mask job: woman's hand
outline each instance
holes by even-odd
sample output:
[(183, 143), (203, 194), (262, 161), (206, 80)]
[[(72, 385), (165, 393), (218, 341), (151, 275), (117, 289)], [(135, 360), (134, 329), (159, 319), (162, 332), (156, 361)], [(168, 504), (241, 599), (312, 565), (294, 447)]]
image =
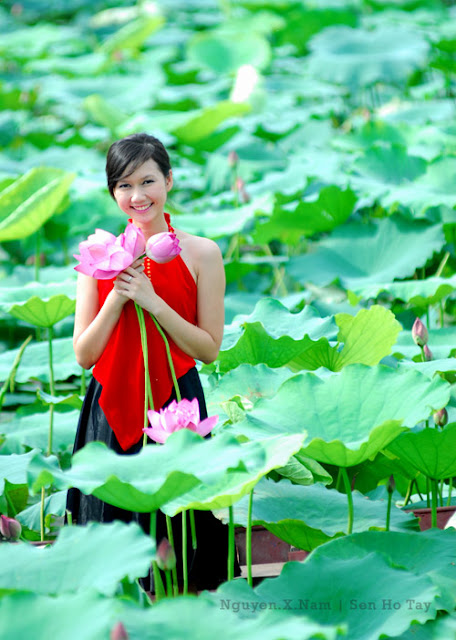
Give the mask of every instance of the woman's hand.
[(128, 299), (132, 300), (142, 307), (149, 311), (153, 311), (151, 305), (157, 296), (151, 283), (149, 278), (145, 274), (143, 260), (139, 259), (118, 275), (114, 282), (114, 288), (115, 292), (124, 298), (126, 303)]

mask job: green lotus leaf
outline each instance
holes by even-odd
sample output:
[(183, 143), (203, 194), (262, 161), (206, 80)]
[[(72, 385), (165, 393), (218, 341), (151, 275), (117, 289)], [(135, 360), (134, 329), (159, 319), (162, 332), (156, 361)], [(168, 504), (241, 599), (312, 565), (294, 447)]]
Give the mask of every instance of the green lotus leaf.
[(361, 299), (377, 298), (380, 293), (385, 292), (394, 298), (405, 301), (414, 306), (426, 308), (437, 303), (451, 294), (456, 288), (456, 274), (448, 278), (436, 277), (430, 277), (424, 280), (411, 280), (398, 282), (378, 283), (365, 286), (358, 286), (353, 289), (353, 293)]
[(112, 596), (115, 592), (119, 581), (128, 576), (131, 580), (146, 575), (155, 552), (155, 545), (151, 538), (145, 535), (141, 528), (135, 523), (126, 524), (118, 521), (109, 524), (91, 523), (83, 527), (64, 527), (60, 532), (55, 544), (45, 549), (33, 547), (26, 543), (0, 546), (0, 589), (31, 591), (38, 594), (54, 595), (89, 590)]
[[(446, 359), (453, 355), (455, 351), (456, 339), (456, 327), (445, 327), (437, 329), (428, 329), (429, 338), (428, 345), (431, 350), (435, 360)], [(398, 353), (410, 359), (417, 357), (421, 360), (421, 355), (420, 348), (414, 342), (410, 331), (402, 331), (399, 335), (396, 343), (392, 350), (393, 354)]]
[(316, 482), (320, 482), (324, 485), (332, 484), (333, 480), (332, 476), (317, 462), (311, 458), (298, 453), (291, 457), (287, 464), (283, 467), (276, 468), (275, 471), (280, 476), (289, 480), (294, 484), (307, 486)]
[[(25, 350), (15, 377), (16, 382), (22, 383), (32, 379), (38, 379), (47, 382), (49, 381), (49, 356), (48, 351), (49, 347), (47, 342), (29, 344)], [(53, 341), (54, 380), (65, 380), (71, 376), (78, 376), (81, 372), (81, 368), (76, 361), (74, 354), (72, 337), (66, 338), (58, 338)], [(6, 380), (13, 365), (18, 349), (13, 349), (0, 354), (0, 380)]]
[(441, 205), (445, 205), (453, 208), (456, 203), (456, 198), (452, 191), (452, 179), (456, 166), (456, 158), (449, 156), (444, 156), (437, 159), (428, 165), (426, 172), (414, 181), (412, 185), (408, 186), (399, 186), (391, 190), (382, 200), (383, 206), (388, 207), (393, 206), (399, 203), (416, 211), (417, 214), (421, 214), (429, 208)]
[(372, 365), (378, 364), (380, 360), (391, 352), (391, 348), (396, 342), (398, 335), (402, 328), (392, 312), (379, 305), (374, 305), (368, 309), (362, 309), (354, 317), (348, 314), (337, 314), (336, 322), (340, 328), (338, 336), (338, 341), (345, 344), (340, 352), (340, 362), (339, 369), (350, 364), (357, 363)]
[(84, 99), (84, 108), (88, 111), (95, 122), (113, 131), (127, 119), (127, 115), (111, 104), (98, 94), (94, 94)]
[(212, 212), (193, 214), (179, 214), (176, 218), (180, 228), (190, 233), (207, 237), (214, 239), (233, 234), (242, 231), (246, 224), (253, 219), (257, 211), (269, 211), (272, 207), (273, 198), (269, 193), (259, 198), (255, 199), (248, 203), (235, 209), (226, 209)]
[(34, 449), (24, 454), (18, 455), (0, 455), (0, 495), (3, 493), (4, 489), (5, 480), (12, 484), (19, 485), (27, 485), (27, 470), (30, 462), (37, 452)]
[[(331, 545), (351, 539), (350, 535), (318, 547), (304, 562), (288, 562), (278, 578), (265, 579), (253, 590), (240, 581), (225, 583), (213, 594), (205, 596), (222, 606), (237, 601), (253, 615), (261, 608), (261, 603), (290, 611), (290, 615), (309, 617), (320, 624), (347, 624), (347, 637), (351, 640), (378, 640), (383, 637), (396, 636), (406, 630), (414, 620), (422, 624), (436, 617), (440, 592), (428, 576), (394, 566), (384, 555), (374, 550), (361, 559), (354, 550), (349, 557), (325, 557), (324, 550)], [(418, 536), (421, 534), (401, 534), (392, 531), (390, 535)], [(359, 535), (375, 535), (376, 532), (367, 532)], [(408, 608), (409, 600), (415, 606)], [(416, 607), (418, 601), (422, 607)]]
[(381, 120), (376, 120), (372, 119), (363, 124), (359, 129), (334, 138), (333, 141), (333, 146), (343, 151), (349, 151), (351, 152), (370, 149), (374, 146), (378, 144), (379, 140), (390, 145), (395, 145), (401, 147), (406, 147), (408, 140), (408, 129), (404, 126), (401, 127)]
[[(42, 456), (36, 456), (29, 468), (29, 478), (33, 491), (39, 491), (41, 487), (52, 483), (59, 489), (76, 487), (86, 494), (91, 494), (115, 506), (134, 511), (149, 512), (163, 507), (174, 500), (180, 500), (179, 507), (190, 502), (200, 502), (204, 510), (213, 502), (218, 507), (227, 506), (251, 489), (260, 477), (276, 466), (282, 466), (288, 458), (299, 450), (305, 437), (303, 433), (291, 437), (269, 439), (264, 442), (251, 442), (240, 444), (231, 434), (225, 434), (206, 440), (186, 429), (171, 435), (164, 446), (147, 446), (134, 456), (117, 455), (100, 442), (90, 443), (73, 456), (72, 469), (62, 472), (55, 463)], [(200, 485), (194, 496), (191, 491)], [(203, 458), (207, 463), (201, 465)]]
[(317, 638), (323, 640), (335, 640), (341, 636), (344, 625), (324, 626), (303, 616), (297, 617), (288, 611), (267, 610), (273, 607), (265, 607), (255, 617), (236, 615), (241, 609), (235, 605), (240, 604), (235, 594), (235, 600), (228, 600), (223, 603), (215, 603), (202, 597), (171, 599), (162, 600), (151, 609), (140, 610), (126, 606), (121, 616), (130, 638), (141, 638), (141, 640), (162, 640), (164, 628), (168, 640), (180, 640), (211, 640), (215, 637), (222, 637), (226, 640), (297, 640), (312, 640)]
[(442, 430), (435, 428), (426, 428), (421, 431), (401, 434), (396, 440), (388, 445), (387, 451), (393, 454), (430, 478), (437, 479), (445, 479), (456, 475), (456, 462), (454, 456), (454, 449), (456, 445), (456, 423), (450, 423)]
[(243, 103), (236, 103), (228, 101), (223, 101), (211, 106), (207, 107), (203, 109), (186, 123), (179, 126), (172, 131), (174, 135), (185, 144), (191, 144), (205, 138), (215, 131), (220, 124), (229, 118), (238, 117), (250, 111), (250, 106)]
[[(318, 548), (312, 553), (316, 557), (323, 557), (329, 560), (333, 558), (341, 561), (350, 559), (356, 556), (359, 560), (368, 559), (372, 552), (380, 553), (394, 566), (415, 574), (419, 576), (428, 576), (439, 591), (440, 609), (445, 609), (450, 612), (454, 611), (456, 574), (455, 550), (456, 532), (452, 529), (443, 530), (433, 529), (423, 532), (379, 532), (357, 533), (332, 541), (328, 544)], [(405, 602), (406, 608), (412, 608), (412, 603)]]
[[(252, 513), (252, 524), (261, 525), (286, 542), (300, 549), (310, 550), (335, 538), (346, 534), (347, 526), (347, 496), (335, 490), (329, 490), (319, 483), (304, 487), (282, 480), (277, 483), (263, 478), (254, 489)], [(385, 529), (386, 522), (387, 502), (369, 499), (356, 491), (353, 493), (354, 509), (354, 532), (376, 529)], [(398, 508), (392, 507), (390, 529), (396, 531), (418, 529), (418, 520), (410, 514), (406, 514)], [(248, 497), (244, 497), (234, 505), (234, 522), (246, 528), (248, 517)], [(220, 511), (215, 514), (225, 522), (229, 521), (227, 511)]]
[(315, 251), (305, 255), (291, 258), (285, 267), (288, 274), (303, 284), (310, 282), (319, 285), (327, 285), (338, 279), (343, 287), (352, 290), (358, 287), (410, 276), (432, 256), (434, 252), (439, 251), (445, 242), (441, 224), (430, 225), (426, 222), (417, 220), (409, 221), (395, 216), (374, 221), (348, 223), (334, 230), (330, 237), (315, 244)]
[(0, 192), (0, 241), (15, 240), (25, 238), (36, 231), (52, 216), (67, 193), (75, 175), (61, 170), (42, 167), (38, 167), (31, 170)]
[(317, 200), (311, 202), (299, 201), (295, 210), (291, 211), (276, 204), (273, 214), (268, 221), (257, 226), (253, 238), (260, 243), (267, 243), (274, 239), (279, 239), (284, 242), (295, 244), (303, 236), (311, 236), (317, 233), (330, 231), (346, 221), (352, 213), (356, 200), (354, 193), (349, 189), (342, 191), (339, 187), (331, 186), (322, 189)]
[(449, 358), (445, 359), (440, 359), (427, 362), (416, 362), (408, 360), (403, 360), (398, 363), (398, 368), (413, 368), (417, 370), (431, 378), (437, 373), (453, 372), (456, 371), (456, 362), (455, 358)]
[(115, 599), (107, 599), (94, 592), (87, 591), (74, 594), (65, 594), (56, 597), (38, 595), (31, 593), (18, 592), (6, 595), (1, 599), (2, 613), (0, 620), (0, 637), (32, 638), (37, 636), (41, 638), (65, 638), (65, 640), (81, 640), (81, 630), (83, 630), (85, 640), (99, 640), (104, 637), (108, 638), (118, 616), (118, 604)]
[(246, 25), (236, 33), (210, 32), (198, 33), (193, 37), (188, 46), (188, 53), (190, 60), (201, 66), (208, 67), (217, 73), (229, 73), (237, 70), (240, 66), (249, 64), (258, 69), (264, 68), (269, 63), (271, 52), (268, 42), (262, 35), (245, 29)]
[(25, 304), (19, 305), (15, 304), (9, 309), (9, 313), (17, 318), (35, 326), (44, 327), (51, 327), (61, 320), (74, 313), (75, 307), (75, 300), (68, 298), (65, 294), (52, 296), (52, 297), (45, 301), (35, 296), (29, 299)]
[[(41, 521), (41, 501), (35, 504), (26, 508), (16, 515), (16, 519), (23, 525), (24, 525), (29, 529), (35, 531), (40, 531)], [(44, 516), (50, 515), (61, 516), (65, 515), (67, 491), (59, 491), (52, 494), (44, 499)]]
[(322, 319), (312, 307), (305, 307), (301, 312), (293, 314), (277, 300), (267, 298), (259, 301), (251, 315), (244, 317), (237, 317), (231, 326), (226, 331), (218, 361), (221, 371), (227, 371), (233, 369), (243, 363), (255, 364), (264, 363), (271, 367), (279, 367), (285, 365), (304, 352), (318, 350), (320, 343), (328, 344), (327, 339), (321, 337), (333, 334), (334, 330), (333, 320), (329, 318)]
[(243, 405), (245, 404), (249, 406), (255, 404), (260, 398), (273, 396), (284, 381), (294, 374), (285, 368), (272, 369), (263, 364), (259, 364), (254, 366), (247, 364), (242, 364), (238, 367), (230, 371), (223, 376), (215, 387), (205, 390), (206, 402), (209, 416), (219, 413), (221, 404), (230, 400), (235, 397), (239, 397)]
[(130, 50), (128, 49), (136, 50), (140, 48), (150, 36), (155, 32), (163, 25), (164, 19), (160, 16), (148, 16), (144, 14), (128, 23), (106, 39), (98, 49), (104, 53), (113, 53), (117, 51)]
[(426, 161), (422, 158), (408, 155), (406, 147), (395, 145), (391, 147), (378, 146), (370, 148), (361, 156), (356, 158), (351, 167), (350, 185), (357, 191), (372, 202), (388, 193), (391, 188), (402, 185), (408, 185), (424, 173), (426, 169)]
[[(0, 422), (0, 432), (4, 437), (0, 452), (3, 455), (10, 453), (23, 453), (23, 447), (27, 447), (46, 451), (48, 445), (49, 413), (37, 413), (23, 416), (15, 415), (9, 422)], [(67, 449), (73, 444), (79, 415), (79, 411), (70, 411), (64, 413), (54, 412), (53, 419), (53, 448), (55, 452)]]
[(284, 382), (273, 398), (259, 400), (250, 412), (246, 413), (245, 420), (230, 427), (230, 431), (250, 437), (256, 437), (282, 433), (298, 433), (305, 429), (309, 438), (301, 453), (324, 463), (347, 467), (352, 466), (372, 457), (387, 446), (403, 431), (429, 417), (432, 412), (446, 406), (449, 398), (450, 384), (438, 377), (431, 380), (413, 369), (394, 370), (382, 365), (371, 367), (356, 364), (346, 367), (339, 373), (323, 380), (311, 373), (297, 375)]
[[(192, 488), (184, 494), (170, 500), (161, 510), (172, 516), (186, 509), (212, 510), (230, 506), (252, 490), (261, 478), (272, 470), (282, 467), (288, 461), (291, 456), (299, 451), (305, 438), (305, 433), (298, 436), (281, 436), (243, 443), (242, 447), (247, 451), (244, 458), (247, 464), (247, 473), (243, 470), (237, 471), (233, 469), (211, 481), (206, 481)], [(249, 453), (256, 455), (258, 450), (262, 450), (262, 460), (254, 465), (248, 465)]]
[(54, 396), (46, 393), (38, 389), (37, 394), (38, 399), (46, 406), (53, 406), (70, 407), (78, 409), (82, 408), (83, 401), (82, 397), (76, 394), (71, 394), (64, 396)]
[(2, 286), (0, 293), (0, 309), (7, 311), (13, 306), (22, 304), (33, 298), (37, 297), (43, 301), (65, 295), (73, 300), (76, 296), (76, 279), (72, 280), (67, 280), (57, 283), (41, 283), (31, 282), (18, 286)]
[(372, 30), (358, 28), (354, 29), (344, 26), (331, 26), (314, 36), (308, 44), (311, 53), (308, 58), (309, 70), (311, 75), (330, 82), (354, 86), (363, 86), (380, 82), (392, 83), (405, 81), (410, 73), (425, 64), (429, 46), (424, 37), (416, 31), (398, 26), (383, 27)]

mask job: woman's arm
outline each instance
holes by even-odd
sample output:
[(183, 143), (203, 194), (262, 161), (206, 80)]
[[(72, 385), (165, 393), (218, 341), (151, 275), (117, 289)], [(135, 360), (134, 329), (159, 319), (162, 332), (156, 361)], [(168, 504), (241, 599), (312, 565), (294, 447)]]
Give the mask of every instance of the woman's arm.
[(128, 269), (123, 273), (133, 275), (131, 282), (126, 282), (126, 277), (119, 277), (114, 286), (119, 294), (135, 301), (147, 311), (153, 314), (177, 346), (190, 356), (205, 363), (209, 363), (215, 360), (218, 354), (223, 337), (224, 317), (225, 274), (221, 253), (216, 243), (207, 239), (193, 237), (190, 253), (197, 278), (197, 326), (193, 325), (184, 319), (156, 294), (147, 276), (143, 274), (137, 277)]

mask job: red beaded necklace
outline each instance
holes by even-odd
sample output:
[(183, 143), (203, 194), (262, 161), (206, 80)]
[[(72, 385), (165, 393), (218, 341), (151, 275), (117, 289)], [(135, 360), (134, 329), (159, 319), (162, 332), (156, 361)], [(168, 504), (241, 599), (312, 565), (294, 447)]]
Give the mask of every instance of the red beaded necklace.
[[(151, 265), (152, 263), (151, 259), (146, 256), (144, 260), (144, 265), (145, 273), (149, 279), (151, 279), (152, 273), (152, 269)], [(169, 214), (165, 212), (164, 214), (165, 220), (167, 224), (169, 233), (175, 233), (174, 229), (171, 225), (170, 220), (170, 216)]]

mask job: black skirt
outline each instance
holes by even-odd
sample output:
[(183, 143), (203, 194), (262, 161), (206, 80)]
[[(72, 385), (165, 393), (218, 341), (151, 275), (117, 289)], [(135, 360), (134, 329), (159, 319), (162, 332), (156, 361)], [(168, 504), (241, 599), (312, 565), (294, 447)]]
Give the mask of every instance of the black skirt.
[[(189, 516), (187, 512), (187, 550), (189, 583), (194, 590), (213, 589), (227, 579), (228, 527), (224, 525), (209, 511), (195, 511), (197, 547), (194, 552), (191, 541)], [(99, 404), (102, 387), (96, 379), (92, 378), (85, 397), (79, 420), (73, 454), (89, 442), (100, 441), (119, 454), (129, 455), (138, 453), (142, 447), (142, 438), (126, 452), (122, 449)], [(148, 535), (150, 527), (150, 515), (146, 513), (137, 513), (124, 510), (104, 502), (92, 495), (86, 495), (75, 489), (69, 489), (66, 508), (71, 512), (73, 523), (83, 525), (92, 521), (107, 523), (116, 520), (127, 522), (137, 522)], [(208, 416), (201, 383), (196, 368), (193, 368), (178, 380), (181, 396), (190, 400), (196, 397), (199, 403), (201, 421)], [(182, 584), (182, 514), (172, 517), (174, 543), (177, 559), (178, 583)], [(157, 546), (167, 534), (166, 520), (162, 511), (157, 512)], [(152, 575), (140, 579), (141, 586), (147, 591), (154, 592)], [(235, 566), (235, 575), (241, 574), (237, 560)], [(175, 397), (175, 390), (164, 406), (168, 405)]]

